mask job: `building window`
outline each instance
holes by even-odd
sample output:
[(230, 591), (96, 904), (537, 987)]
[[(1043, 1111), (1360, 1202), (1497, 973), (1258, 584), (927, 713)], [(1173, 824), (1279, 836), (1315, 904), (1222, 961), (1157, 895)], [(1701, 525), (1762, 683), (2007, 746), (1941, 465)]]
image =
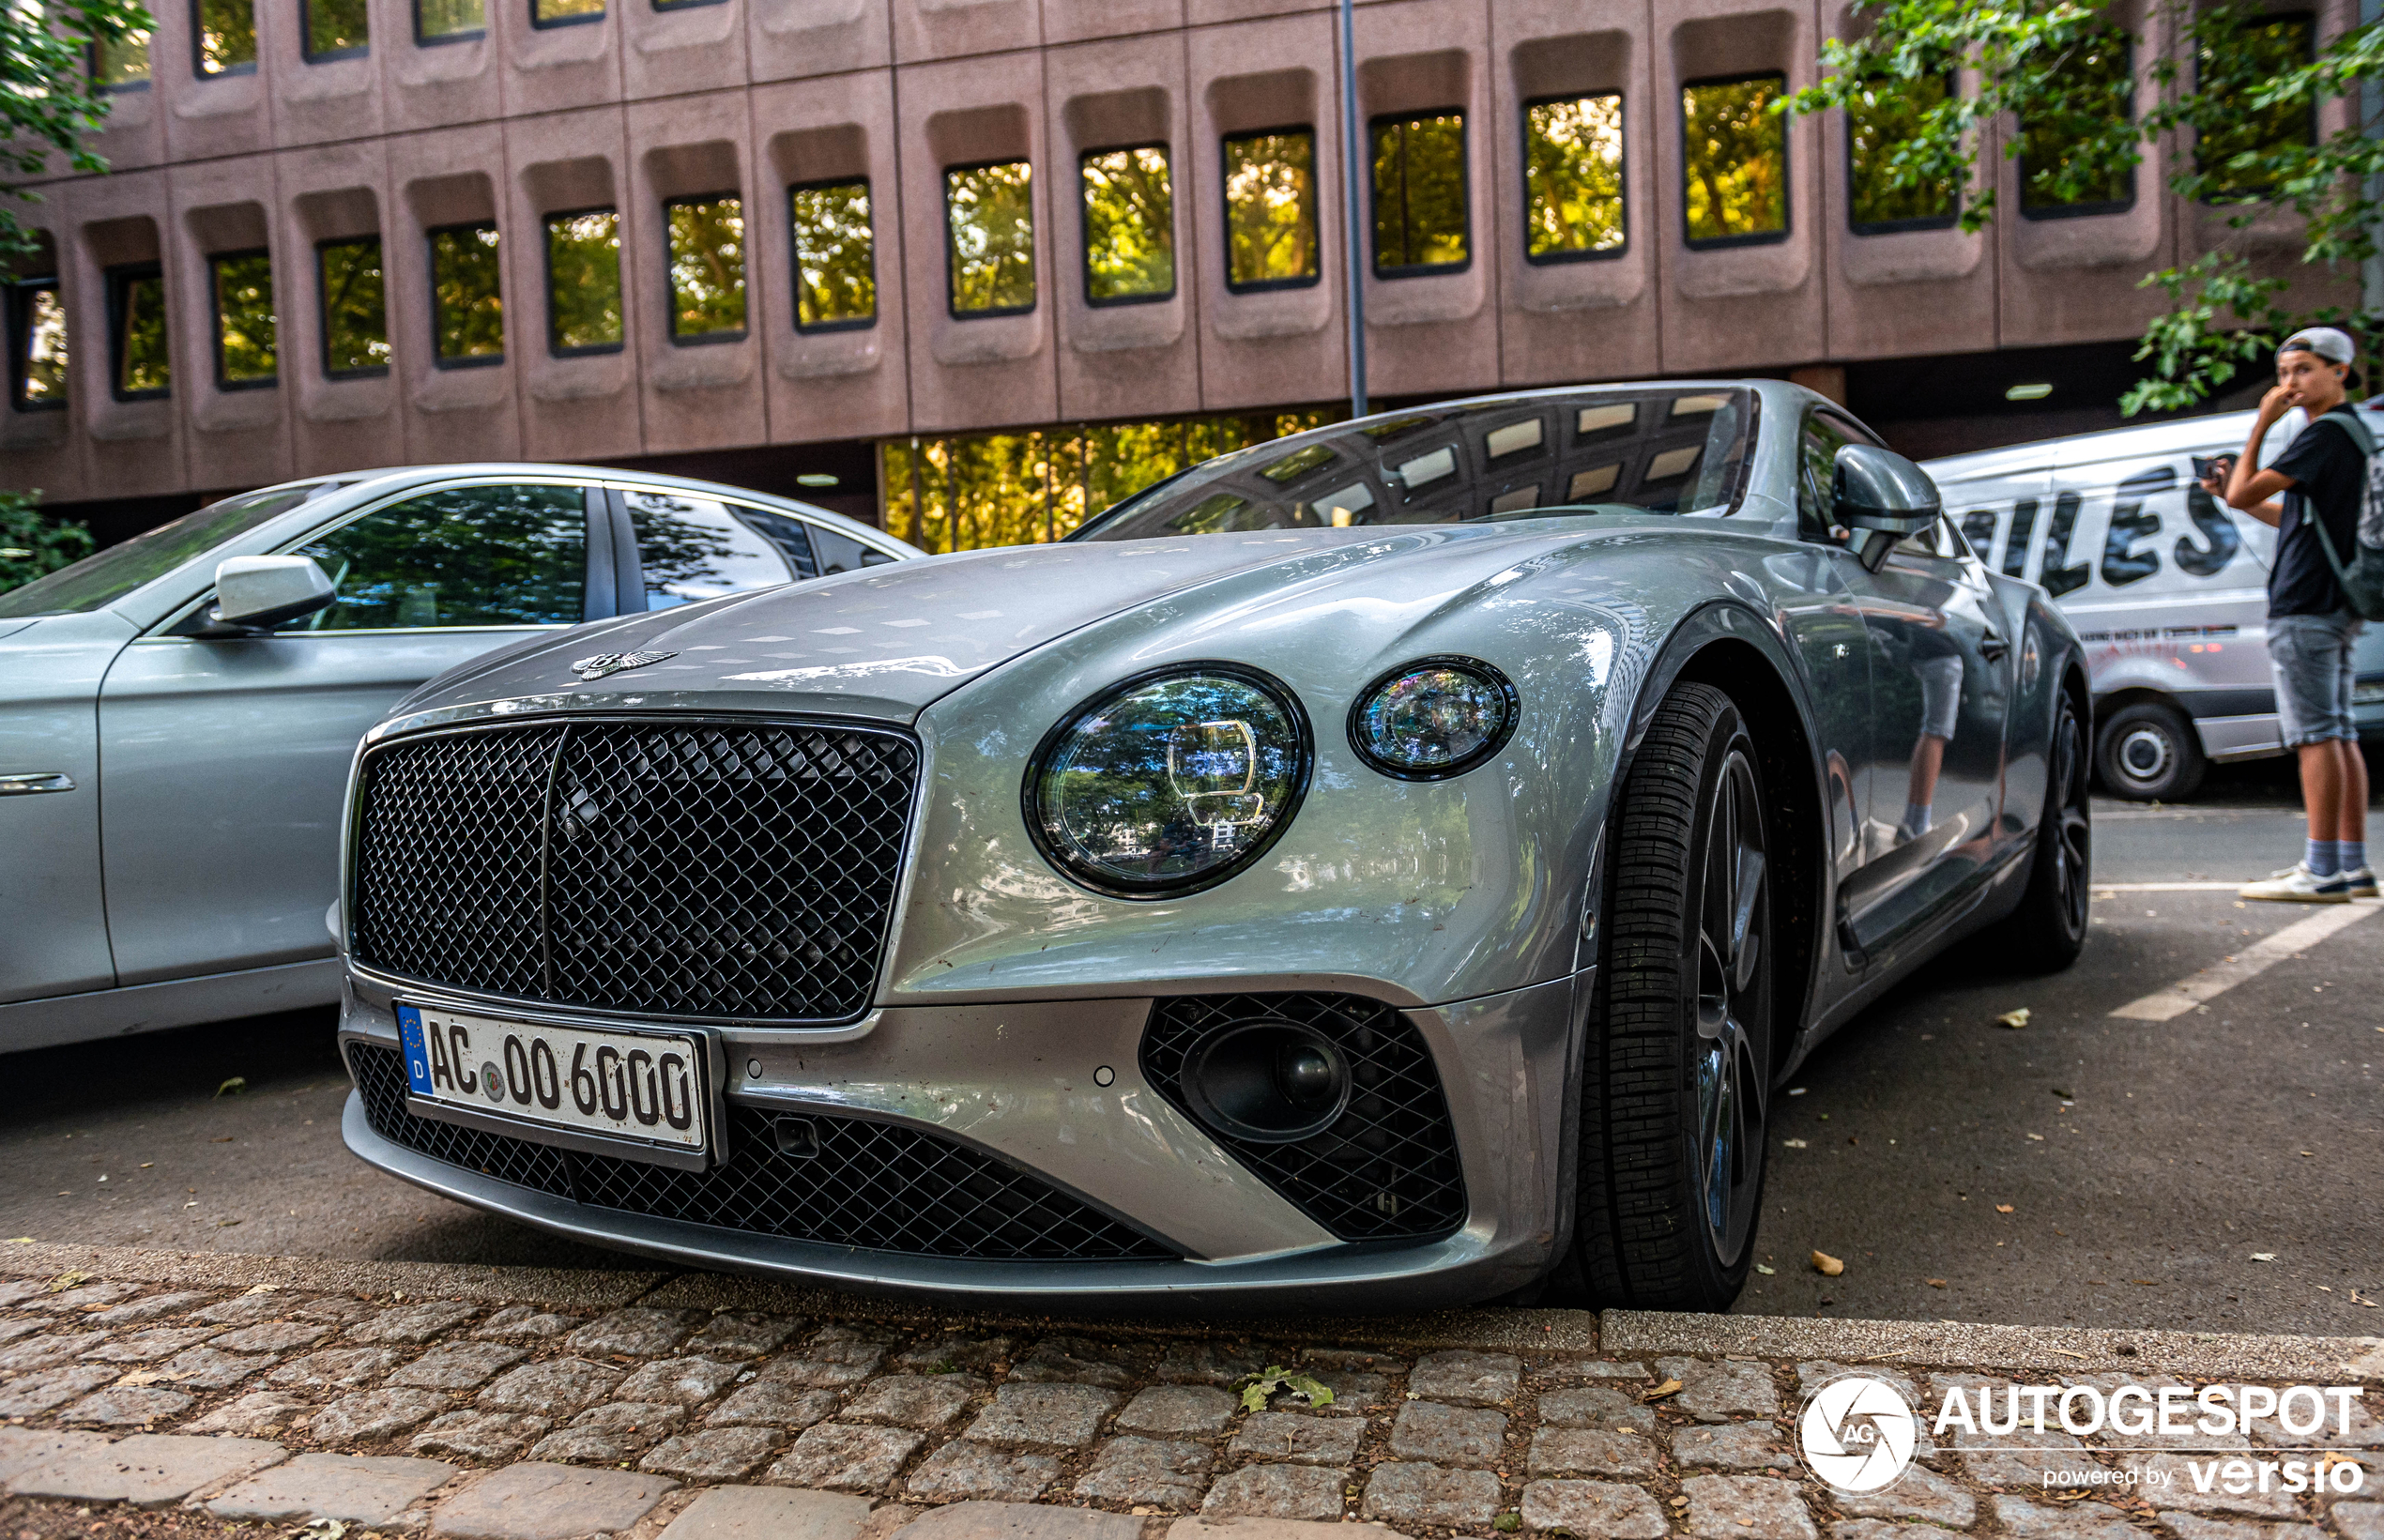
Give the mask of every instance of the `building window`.
[(1613, 93), (1533, 101), (1523, 109), (1526, 258), (1539, 264), (1620, 255), (1627, 246), (1623, 111), (1623, 97)]
[(252, 0), (192, 0), (195, 70), (201, 77), (253, 72), (256, 67), (257, 41)]
[(1784, 240), (1789, 229), (1786, 118), (1768, 109), (1786, 93), (1785, 75), (1774, 72), (1734, 78), (1686, 83), (1682, 88), (1683, 167), (1688, 244), (1695, 249)]
[(298, 0), (301, 16), (304, 58), (309, 62), (320, 62), (369, 53), (369, 21), (366, 0)]
[[(2196, 144), (2197, 171), (2211, 182), (2203, 194), (2208, 201), (2233, 201), (2260, 197), (2268, 191), (2271, 182), (2256, 166), (2230, 170), (2230, 162), (2239, 156), (2266, 156), (2315, 144), (2317, 129), (2314, 105), (2285, 102), (2242, 116), (2224, 130), (2198, 133)], [(2263, 16), (2237, 22), (2229, 38), (2228, 76), (2233, 79), (2270, 79), (2308, 64), (2315, 54), (2315, 18), (2305, 14)], [(2197, 53), (2197, 73), (2206, 78), (2216, 71), (2208, 43)]]
[(1321, 279), (1313, 129), (1298, 126), (1225, 138), (1222, 148), (1228, 249), (1228, 289), (1237, 293), (1314, 284)]
[(957, 318), (1031, 313), (1037, 301), (1031, 164), (1023, 160), (948, 168), (945, 173), (947, 214), (947, 256), (950, 312)]
[(263, 389), (277, 384), (277, 322), (269, 252), (261, 250), (215, 254), (209, 257), (216, 375), (220, 389)]
[(1948, 76), (1935, 75), (1906, 81), (1882, 80), (1870, 83), (1846, 113), (1850, 226), (1855, 234), (1881, 234), (1952, 226), (1959, 216), (1959, 184), (1950, 178), (1918, 187), (1896, 187), (1890, 182), (1892, 156), (1899, 147), (1917, 138), (1923, 116), (1948, 99), (1952, 83)]
[(605, 13), (605, 0), (530, 0), (532, 26), (543, 28), (602, 21)]
[(19, 280), (8, 289), (8, 321), (10, 347), (11, 404), (20, 412), (56, 409), (66, 405), (69, 360), (66, 318), (55, 277)]
[(675, 343), (735, 342), (746, 335), (746, 292), (741, 199), (733, 194), (713, 194), (665, 203), (668, 229), (672, 333)]
[(486, 30), (485, 0), (414, 0), (414, 22), (416, 41), (420, 45), (466, 41), (483, 37)]
[(150, 47), (151, 32), (145, 27), (131, 30), (115, 40), (94, 42), (91, 52), (91, 72), (94, 87), (102, 94), (146, 90), (151, 81)]
[(1370, 125), (1373, 213), (1373, 269), (1378, 278), (1418, 276), (1464, 268), (1470, 258), (1465, 124), (1460, 111), (1376, 118)]
[(492, 221), (436, 228), (427, 233), (431, 262), (434, 363), (440, 368), (473, 367), (502, 363), (504, 353), (498, 230)]
[(146, 264), (113, 268), (107, 272), (112, 393), (119, 400), (160, 399), (170, 393), (171, 374), (162, 275), (158, 264)]
[(1096, 305), (1144, 302), (1168, 298), (1176, 292), (1171, 184), (1167, 146), (1155, 145), (1087, 152), (1080, 160), (1085, 256), (1085, 292), (1088, 302)]
[(386, 290), (381, 243), (375, 236), (322, 242), (317, 248), (319, 290), (321, 297), (325, 374), (334, 379), (387, 374), (390, 356), (386, 319)]
[(800, 332), (818, 332), (870, 327), (876, 319), (873, 236), (869, 186), (865, 179), (792, 186), (788, 192), (797, 308), (795, 326)]
[(2073, 159), (2094, 139), (2132, 119), (2132, 44), (2125, 33), (2114, 29), (2097, 41), (2073, 49), (2068, 65), (2080, 87), (2107, 97), (2112, 112), (2099, 121), (2077, 114), (2022, 123), (2022, 214), (2034, 219), (2078, 217), (2122, 212), (2132, 207), (2136, 198), (2134, 167), (2122, 167), (2091, 185), (2072, 189), (2066, 196), (2058, 185), (2071, 172)]
[(558, 357), (617, 352), (624, 346), (624, 330), (619, 214), (615, 208), (605, 207), (551, 214), (545, 217), (545, 253), (550, 353)]

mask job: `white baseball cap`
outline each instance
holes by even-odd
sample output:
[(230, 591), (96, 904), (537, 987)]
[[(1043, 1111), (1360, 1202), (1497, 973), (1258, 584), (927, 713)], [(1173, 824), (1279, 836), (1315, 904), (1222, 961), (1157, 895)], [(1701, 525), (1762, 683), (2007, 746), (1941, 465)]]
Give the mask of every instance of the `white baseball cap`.
[(2315, 327), (2301, 329), (2289, 336), (2278, 348), (2279, 353), (2294, 350), (2308, 351), (2328, 361), (2347, 365), (2353, 361), (2356, 350), (2353, 339), (2343, 330), (2330, 327)]

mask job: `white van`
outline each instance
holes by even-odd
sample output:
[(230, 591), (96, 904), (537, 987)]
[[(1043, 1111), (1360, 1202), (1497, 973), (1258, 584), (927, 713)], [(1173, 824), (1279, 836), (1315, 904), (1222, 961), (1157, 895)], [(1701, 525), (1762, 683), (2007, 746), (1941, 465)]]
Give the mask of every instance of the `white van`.
[[(2085, 642), (2096, 707), (2096, 770), (2108, 791), (2133, 800), (2182, 800), (2196, 788), (2208, 764), (2284, 754), (2266, 644), (2266, 587), (2277, 533), (2200, 489), (2190, 458), (2239, 452), (2254, 415), (2246, 411), (2053, 439), (1927, 462), (1950, 513), (1980, 559), (2007, 574), (2039, 582), (2066, 613)], [(2355, 710), (2362, 737), (2384, 737), (2384, 626), (2371, 626), (2359, 643)], [(2270, 432), (2262, 461), (2272, 461), (2302, 420), (2297, 411)], [(2362, 404), (2384, 438), (2384, 401)]]

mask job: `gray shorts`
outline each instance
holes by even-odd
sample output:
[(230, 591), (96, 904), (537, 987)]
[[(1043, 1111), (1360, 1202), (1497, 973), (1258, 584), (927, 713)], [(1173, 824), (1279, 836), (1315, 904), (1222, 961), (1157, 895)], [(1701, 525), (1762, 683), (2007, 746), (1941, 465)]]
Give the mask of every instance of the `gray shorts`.
[(2333, 740), (2357, 741), (2359, 735), (2351, 711), (2355, 679), (2353, 652), (2364, 623), (2345, 610), (2334, 614), (2271, 617), (2268, 622), (2268, 645), (2274, 675), (2277, 706), (2285, 745), (2289, 748)]
[(1917, 661), (1912, 667), (1922, 687), (1922, 735), (1949, 740), (1955, 733), (1964, 667), (1959, 655)]

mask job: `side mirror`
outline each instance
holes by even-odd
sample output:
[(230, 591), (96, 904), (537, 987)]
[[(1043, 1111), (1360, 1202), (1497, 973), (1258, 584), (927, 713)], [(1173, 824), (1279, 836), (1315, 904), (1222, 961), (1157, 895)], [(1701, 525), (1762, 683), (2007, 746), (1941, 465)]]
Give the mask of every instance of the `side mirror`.
[(210, 612), (210, 624), (198, 634), (221, 637), (258, 633), (329, 606), (337, 598), (334, 586), (313, 558), (295, 555), (231, 557), (219, 564), (216, 576), (217, 600)]
[(1933, 481), (1912, 461), (1873, 445), (1845, 444), (1835, 452), (1831, 514), (1836, 525), (1862, 533), (1857, 552), (1866, 570), (1877, 572), (1897, 541), (1927, 530), (1941, 515), (1941, 496)]

